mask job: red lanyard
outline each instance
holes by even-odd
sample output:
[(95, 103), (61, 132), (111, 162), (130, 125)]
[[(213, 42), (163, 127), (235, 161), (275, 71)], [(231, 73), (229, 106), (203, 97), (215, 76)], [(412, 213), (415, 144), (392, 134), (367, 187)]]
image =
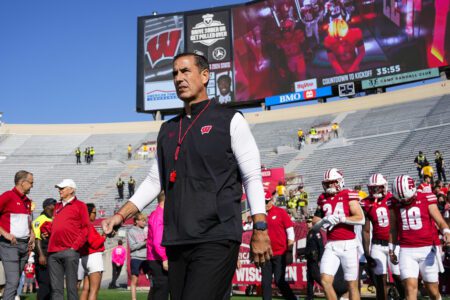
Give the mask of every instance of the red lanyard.
[(182, 137), (181, 138), (182, 124), (182, 118), (180, 121), (179, 126), (178, 143), (175, 151), (174, 160), (177, 161), (179, 153), (182, 143), (184, 140), (187, 134), (190, 130), (197, 120), (208, 107), (210, 105), (211, 101), (209, 100), (207, 104), (200, 112), (188, 127)]
[[(179, 154), (181, 146), (187, 134), (193, 126), (197, 120), (208, 107), (210, 105), (211, 101), (212, 100), (209, 100), (205, 107), (204, 107), (188, 127), (184, 133), (182, 137), (181, 135), (182, 127), (182, 117), (180, 120), (179, 128), (178, 141), (174, 156), (175, 163), (178, 159)], [(175, 169), (173, 169), (170, 173), (169, 181), (173, 184), (176, 180), (176, 176), (177, 174)]]

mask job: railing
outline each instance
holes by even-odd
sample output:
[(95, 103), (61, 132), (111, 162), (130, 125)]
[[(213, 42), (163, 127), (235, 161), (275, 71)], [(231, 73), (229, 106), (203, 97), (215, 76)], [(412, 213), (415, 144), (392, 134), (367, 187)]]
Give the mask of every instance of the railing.
[(387, 133), (402, 131), (409, 131), (417, 129), (446, 124), (450, 124), (450, 115), (446, 112), (427, 117), (423, 118), (423, 117), (414, 118), (395, 122), (391, 122), (369, 128), (355, 129), (351, 130), (351, 135), (346, 138), (355, 138), (367, 136), (372, 135), (377, 135)]
[[(8, 157), (13, 158), (19, 158), (36, 157), (40, 157), (44, 158), (55, 157), (66, 158), (73, 157), (75, 161), (75, 154), (69, 154), (65, 153), (67, 154), (14, 154), (8, 155)], [(104, 153), (95, 153), (94, 158), (94, 160), (99, 157), (110, 159), (112, 158), (112, 152), (108, 152)], [(84, 155), (80, 156), (83, 160), (84, 156)]]

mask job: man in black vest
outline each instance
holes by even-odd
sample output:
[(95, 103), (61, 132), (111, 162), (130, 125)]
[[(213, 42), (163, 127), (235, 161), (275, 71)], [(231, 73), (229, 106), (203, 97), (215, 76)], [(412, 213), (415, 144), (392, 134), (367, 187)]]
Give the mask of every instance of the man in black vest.
[(164, 231), (162, 245), (166, 247), (169, 266), (169, 283), (172, 300), (223, 299), (231, 282), (236, 267), (239, 248), (242, 236), (241, 203), (242, 185), (244, 185), (254, 224), (251, 242), (251, 251), (255, 265), (260, 266), (270, 259), (272, 252), (268, 235), (259, 151), (246, 121), (239, 112), (219, 105), (208, 99), (206, 88), (209, 80), (209, 64), (203, 56), (191, 53), (185, 53), (173, 58), (173, 76), (177, 95), (184, 103), (184, 112), (164, 123), (161, 128), (157, 141), (157, 162), (152, 165), (149, 173), (134, 195), (114, 216), (103, 221), (102, 226), (107, 235), (126, 220), (142, 209), (164, 189), (166, 196), (164, 215)]

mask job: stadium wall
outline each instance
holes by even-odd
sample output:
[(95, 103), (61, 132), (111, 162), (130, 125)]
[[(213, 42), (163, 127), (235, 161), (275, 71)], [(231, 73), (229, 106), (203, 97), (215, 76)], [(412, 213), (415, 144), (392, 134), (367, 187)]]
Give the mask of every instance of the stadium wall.
[[(450, 80), (440, 82), (379, 94), (328, 103), (282, 109), (270, 111), (263, 111), (245, 114), (246, 119), (252, 124), (291, 120), (344, 112), (362, 110), (379, 107), (422, 100), (433, 97), (450, 94)], [(102, 123), (94, 124), (5, 124), (2, 127), (2, 133), (13, 134), (57, 135), (84, 134), (96, 134), (158, 132), (163, 121), (149, 121), (147, 122)]]

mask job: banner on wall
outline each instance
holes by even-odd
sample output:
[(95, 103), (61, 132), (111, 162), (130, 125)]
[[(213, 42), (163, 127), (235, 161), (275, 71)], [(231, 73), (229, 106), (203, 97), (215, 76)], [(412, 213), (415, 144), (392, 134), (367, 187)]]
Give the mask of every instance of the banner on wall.
[[(306, 275), (306, 263), (296, 259), (297, 255), (296, 250), (299, 248), (303, 248), (306, 244), (307, 226), (305, 222), (294, 223), (295, 242), (293, 248), (294, 250), (293, 255), (294, 259), (294, 263), (286, 267), (286, 279), (292, 289), (306, 291), (307, 278)], [(242, 242), (240, 247), (239, 258), (238, 258), (241, 264), (241, 268), (237, 269), (233, 277), (233, 284), (261, 284), (261, 270), (251, 263), (250, 258), (250, 243), (252, 231), (244, 231), (242, 238)]]
[(172, 76), (172, 66), (173, 58), (178, 54), (184, 51), (184, 17), (180, 15), (169, 16), (139, 20), (142, 25), (140, 27), (143, 37), (139, 46), (144, 54), (142, 58), (143, 62), (143, 68), (138, 76), (142, 81), (144, 110), (163, 110), (183, 107), (183, 102), (177, 98)]
[(432, 68), (428, 69), (410, 72), (376, 78), (366, 80), (361, 81), (362, 89), (368, 89), (399, 84), (428, 79), (438, 77), (440, 76), (438, 68)]
[(215, 98), (217, 102), (223, 104), (235, 101), (234, 86), (234, 80), (232, 62), (231, 38), (232, 34), (230, 24), (230, 13), (227, 9), (222, 11), (213, 11), (205, 13), (188, 15), (186, 17), (186, 31), (187, 51), (200, 54), (206, 57), (210, 64), (210, 79), (208, 83), (207, 90), (208, 95), (211, 99)]
[(312, 100), (318, 98), (329, 96), (333, 95), (331, 86), (327, 86), (329, 87), (324, 87), (311, 90), (308, 90), (300, 92), (278, 95), (266, 98), (265, 101), (266, 106), (271, 106), (291, 103), (306, 100)]

